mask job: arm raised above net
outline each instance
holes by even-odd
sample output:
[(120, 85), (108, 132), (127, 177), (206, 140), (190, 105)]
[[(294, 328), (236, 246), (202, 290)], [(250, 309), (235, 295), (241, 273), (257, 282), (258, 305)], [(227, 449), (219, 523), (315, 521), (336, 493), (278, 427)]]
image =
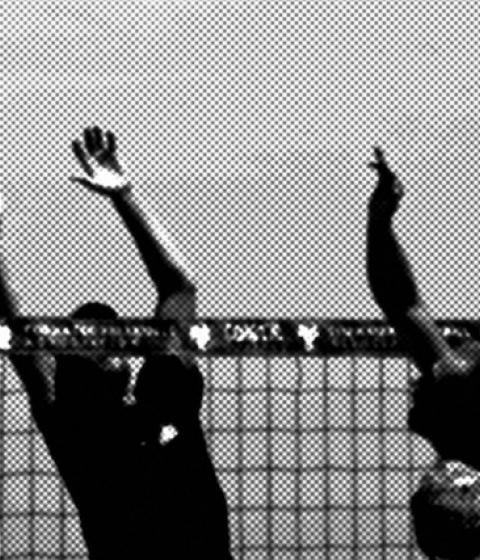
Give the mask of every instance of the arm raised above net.
[(157, 290), (160, 303), (165, 302), (173, 295), (180, 292), (195, 291), (194, 282), (182, 255), (162, 225), (141, 206), (117, 159), (115, 137), (110, 131), (105, 134), (97, 127), (85, 130), (83, 146), (78, 140), (73, 143), (74, 154), (88, 178), (74, 178), (73, 180), (84, 185), (90, 190), (109, 197), (134, 240), (151, 279)]
[(195, 287), (192, 275), (189, 270), (183, 257), (165, 228), (154, 217), (149, 215), (141, 206), (131, 190), (112, 199), (113, 204), (127, 227), (134, 240), (151, 279), (157, 290), (159, 301), (165, 302), (173, 295), (180, 292), (195, 292)]
[(376, 161), (368, 166), (378, 172), (378, 183), (371, 197), (368, 212), (367, 237), (367, 276), (374, 299), (396, 330), (397, 334), (405, 346), (408, 353), (422, 373), (430, 376), (433, 372), (433, 366), (440, 362), (463, 367), (463, 361), (444, 339), (419, 294), (411, 268), (405, 253), (397, 240), (393, 230), (392, 219), (399, 206), (403, 193), (402, 185), (386, 165), (382, 152), (377, 147), (375, 151)]

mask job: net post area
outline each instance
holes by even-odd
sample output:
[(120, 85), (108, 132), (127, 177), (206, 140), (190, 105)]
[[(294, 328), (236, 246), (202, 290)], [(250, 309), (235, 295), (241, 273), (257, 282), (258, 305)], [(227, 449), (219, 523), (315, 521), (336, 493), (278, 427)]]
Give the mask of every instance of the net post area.
[[(112, 322), (24, 317), (0, 328), (0, 555), (1, 560), (87, 559), (76, 511), (31, 416), (27, 397), (8, 357), (10, 353), (31, 353), (46, 350), (54, 354), (77, 352), (111, 352), (142, 356), (157, 352), (169, 353), (177, 336), (191, 346), (204, 379), (204, 391), (201, 418), (209, 450), (228, 503), (232, 554), (235, 559), (280, 560), (421, 559), (411, 529), (408, 502), (425, 467), (435, 459), (430, 444), (406, 430), (409, 401), (408, 381), (419, 374), (405, 358), (392, 328), (383, 321), (303, 318), (269, 319), (256, 318), (228, 319), (202, 318), (182, 330), (174, 323), (131, 318)], [(453, 347), (470, 338), (480, 338), (480, 322), (447, 320), (437, 322)]]

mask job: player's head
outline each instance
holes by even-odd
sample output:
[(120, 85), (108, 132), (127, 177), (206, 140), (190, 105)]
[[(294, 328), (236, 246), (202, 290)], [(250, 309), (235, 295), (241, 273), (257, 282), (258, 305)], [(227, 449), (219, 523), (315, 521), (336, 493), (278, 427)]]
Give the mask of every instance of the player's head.
[(419, 487), (412, 497), (410, 503), (412, 518), (418, 546), (428, 556), (444, 560), (477, 560), (480, 556), (480, 472), (459, 461), (440, 461), (428, 470), (422, 478)]
[[(88, 319), (101, 321), (104, 320), (114, 320), (118, 318), (118, 315), (114, 308), (107, 304), (93, 301), (83, 304), (75, 309), (69, 316), (73, 319)], [(128, 357), (109, 353), (98, 353), (90, 356), (101, 368), (108, 370), (116, 370), (125, 369)]]
[[(104, 406), (110, 404), (117, 406), (121, 402), (127, 387), (130, 375), (127, 356), (113, 356), (108, 353), (92, 353), (79, 351), (78, 353), (61, 354), (56, 357), (57, 367), (57, 373), (55, 381), (55, 393), (57, 402), (73, 409), (77, 406)], [(69, 316), (74, 319), (114, 320), (118, 315), (113, 308), (105, 304), (96, 302), (89, 302), (75, 309)]]
[(88, 319), (109, 320), (113, 320), (119, 317), (114, 308), (107, 304), (98, 302), (89, 302), (76, 308), (70, 315), (71, 318), (78, 319)]

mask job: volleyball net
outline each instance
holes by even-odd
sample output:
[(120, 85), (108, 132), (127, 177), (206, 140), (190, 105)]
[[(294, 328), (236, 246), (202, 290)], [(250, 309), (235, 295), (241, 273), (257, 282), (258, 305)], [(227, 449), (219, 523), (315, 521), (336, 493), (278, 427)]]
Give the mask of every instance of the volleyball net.
[[(407, 503), (426, 465), (435, 457), (428, 443), (407, 431), (408, 380), (417, 374), (399, 348), (392, 329), (382, 321), (248, 320), (205, 320), (192, 327), (190, 334), (197, 347), (198, 364), (206, 382), (201, 417), (218, 477), (228, 500), (233, 554), (235, 559), (276, 560), (418, 559), (424, 557), (416, 551)], [(5, 353), (1, 357), (0, 388), (0, 557), (5, 560), (87, 559), (76, 512), (29, 412), (26, 395)], [(445, 335), (453, 345), (471, 337), (477, 337), (478, 323), (446, 320), (440, 323)], [(59, 343), (57, 338), (43, 326), (43, 334), (52, 346)]]

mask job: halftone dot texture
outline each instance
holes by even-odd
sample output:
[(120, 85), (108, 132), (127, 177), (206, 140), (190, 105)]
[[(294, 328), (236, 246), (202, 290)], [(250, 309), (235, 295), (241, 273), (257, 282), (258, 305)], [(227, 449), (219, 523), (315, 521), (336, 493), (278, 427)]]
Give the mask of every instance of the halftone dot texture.
[[(68, 183), (68, 175), (79, 172), (68, 147), (87, 125), (98, 124), (117, 132), (120, 152), (144, 202), (172, 233), (197, 273), (202, 316), (368, 316), (376, 312), (364, 279), (364, 223), (367, 194), (374, 177), (365, 169), (373, 142), (384, 145), (388, 161), (408, 188), (397, 224), (434, 310), (446, 316), (476, 316), (477, 267), (465, 240), (476, 230), (478, 190), (456, 188), (476, 183), (480, 161), (470, 154), (478, 139), (478, 7), (475, 2), (187, 2), (65, 2), (4, 2), (0, 39), (3, 77), (0, 146), (4, 159), (0, 179), (6, 191), (5, 252), (23, 314), (66, 314), (79, 304), (94, 299), (112, 304), (123, 316), (149, 314), (156, 299), (134, 246), (108, 202)], [(207, 435), (230, 506), (234, 555), (238, 558), (416, 558), (408, 525), (407, 498), (419, 467), (432, 458), (431, 449), (405, 432), (407, 367), (402, 363), (363, 361), (347, 357), (304, 364), (294, 360), (213, 360), (203, 366), (207, 384), (204, 405)], [(24, 396), (10, 370), (1, 377), (2, 551), (4, 558), (83, 558), (76, 515), (27, 413)]]
[[(396, 358), (366, 358), (347, 356), (336, 358), (246, 358), (203, 358), (199, 360), (205, 383), (202, 419), (207, 440), (221, 485), (228, 499), (233, 557), (246, 559), (269, 558), (421, 558), (415, 551), (410, 527), (408, 500), (424, 469), (434, 458), (430, 446), (407, 432), (406, 419), (408, 406), (407, 381), (412, 374), (406, 361)], [(3, 361), (0, 417), (3, 446), (0, 457), (3, 552), (2, 558), (86, 558), (75, 509), (57, 474), (42, 440), (29, 415), (25, 395), (13, 371)]]

